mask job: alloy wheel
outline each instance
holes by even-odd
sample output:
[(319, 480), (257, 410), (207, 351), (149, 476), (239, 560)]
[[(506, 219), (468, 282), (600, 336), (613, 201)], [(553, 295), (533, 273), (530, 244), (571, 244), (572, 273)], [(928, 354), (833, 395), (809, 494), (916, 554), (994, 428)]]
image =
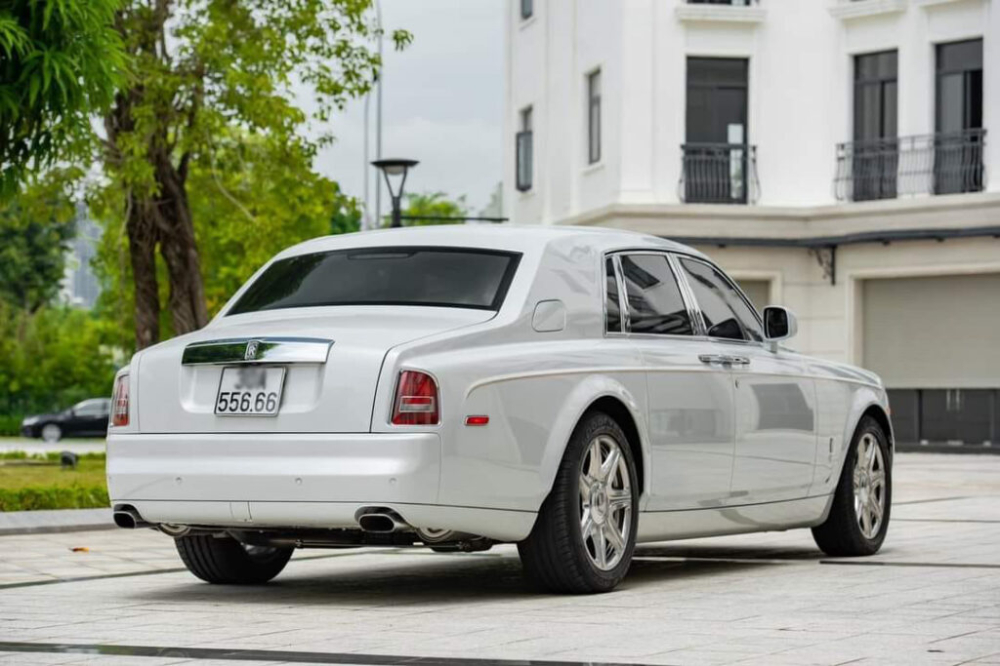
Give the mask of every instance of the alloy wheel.
[(886, 474), (883, 456), (880, 446), (874, 435), (867, 433), (860, 438), (853, 474), (853, 487), (855, 515), (862, 535), (869, 540), (875, 538), (882, 526), (886, 500)]
[(581, 535), (590, 561), (598, 570), (607, 571), (615, 568), (625, 554), (630, 536), (632, 507), (632, 494), (628, 466), (620, 445), (614, 438), (600, 434), (591, 441), (583, 458), (579, 481)]

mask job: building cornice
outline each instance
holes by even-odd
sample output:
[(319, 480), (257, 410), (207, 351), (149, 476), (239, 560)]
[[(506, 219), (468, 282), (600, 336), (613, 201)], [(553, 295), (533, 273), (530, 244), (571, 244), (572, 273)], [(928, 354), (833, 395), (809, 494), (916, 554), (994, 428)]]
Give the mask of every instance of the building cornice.
[(829, 11), (832, 16), (845, 20), (855, 19), (886, 14), (905, 12), (908, 6), (909, 0), (837, 0), (836, 4), (830, 7)]
[(1000, 225), (1000, 193), (988, 192), (804, 207), (748, 206), (700, 204), (613, 204), (562, 220), (558, 224), (605, 226), (625, 228), (661, 236), (797, 240), (855, 234), (871, 234), (943, 229), (984, 228)]
[(766, 16), (766, 10), (758, 6), (715, 5), (711, 4), (691, 4), (683, 1), (676, 6), (675, 13), (679, 20), (689, 22), (714, 22), (756, 24), (762, 22)]

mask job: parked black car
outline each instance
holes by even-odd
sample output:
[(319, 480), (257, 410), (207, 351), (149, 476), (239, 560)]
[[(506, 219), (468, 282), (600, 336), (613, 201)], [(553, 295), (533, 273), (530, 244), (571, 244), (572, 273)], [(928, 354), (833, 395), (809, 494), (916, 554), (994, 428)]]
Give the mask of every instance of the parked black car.
[(30, 416), (24, 419), (21, 426), (22, 435), (26, 437), (41, 438), (47, 441), (54, 442), (66, 437), (106, 437), (108, 427), (111, 401), (107, 397), (85, 400), (59, 413)]

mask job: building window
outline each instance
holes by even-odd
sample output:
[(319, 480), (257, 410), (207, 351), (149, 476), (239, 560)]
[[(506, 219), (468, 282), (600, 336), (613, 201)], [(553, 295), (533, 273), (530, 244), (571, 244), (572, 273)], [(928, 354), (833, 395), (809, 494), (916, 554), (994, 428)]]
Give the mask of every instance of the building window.
[(520, 15), (522, 20), (525, 20), (529, 18), (533, 15), (533, 0), (520, 0)]
[(738, 59), (690, 57), (687, 62), (686, 144), (682, 146), (683, 160), (681, 193), (685, 202), (710, 203), (745, 203), (753, 196), (755, 170), (754, 149), (749, 144), (747, 131), (748, 59)]
[(852, 197), (853, 201), (893, 198), (897, 196), (897, 173), (899, 165), (899, 148), (897, 140), (897, 100), (898, 56), (896, 50), (856, 56), (854, 65), (854, 146), (852, 162), (852, 170), (854, 177)]
[(533, 141), (532, 118), (532, 107), (526, 107), (519, 113), (520, 129), (516, 135), (516, 188), (522, 192), (532, 190), (533, 181)]
[(934, 144), (934, 193), (952, 193), (982, 191), (984, 182), (983, 151), (984, 132), (983, 125), (983, 39), (937, 45), (936, 52), (936, 135)]
[(588, 164), (595, 164), (601, 160), (601, 73), (599, 69), (587, 75), (588, 105)]

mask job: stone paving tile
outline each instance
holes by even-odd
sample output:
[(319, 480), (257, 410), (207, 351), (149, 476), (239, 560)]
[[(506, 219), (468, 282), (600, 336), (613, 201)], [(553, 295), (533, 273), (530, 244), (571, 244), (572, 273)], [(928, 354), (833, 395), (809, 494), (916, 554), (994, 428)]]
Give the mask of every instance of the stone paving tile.
[[(267, 587), (229, 588), (205, 585), (184, 571), (0, 589), (0, 640), (243, 649), (324, 651), (340, 653), (626, 662), (649, 664), (836, 664), (845, 662), (918, 664), (1000, 663), (1000, 457), (981, 459), (902, 454), (898, 457), (895, 519), (883, 551), (863, 564), (827, 564), (806, 530), (640, 546), (632, 572), (617, 592), (588, 598), (533, 594), (524, 586), (515, 550), (507, 545), (482, 554), (437, 555), (413, 550), (298, 553), (286, 571)], [(111, 573), (158, 572), (180, 567), (171, 540), (150, 530), (0, 537), (0, 585), (29, 581), (56, 581)], [(0, 663), (160, 663), (155, 659), (74, 655), (0, 654)], [(75, 546), (88, 546), (89, 552), (71, 552)], [(932, 566), (896, 566), (904, 561)]]

